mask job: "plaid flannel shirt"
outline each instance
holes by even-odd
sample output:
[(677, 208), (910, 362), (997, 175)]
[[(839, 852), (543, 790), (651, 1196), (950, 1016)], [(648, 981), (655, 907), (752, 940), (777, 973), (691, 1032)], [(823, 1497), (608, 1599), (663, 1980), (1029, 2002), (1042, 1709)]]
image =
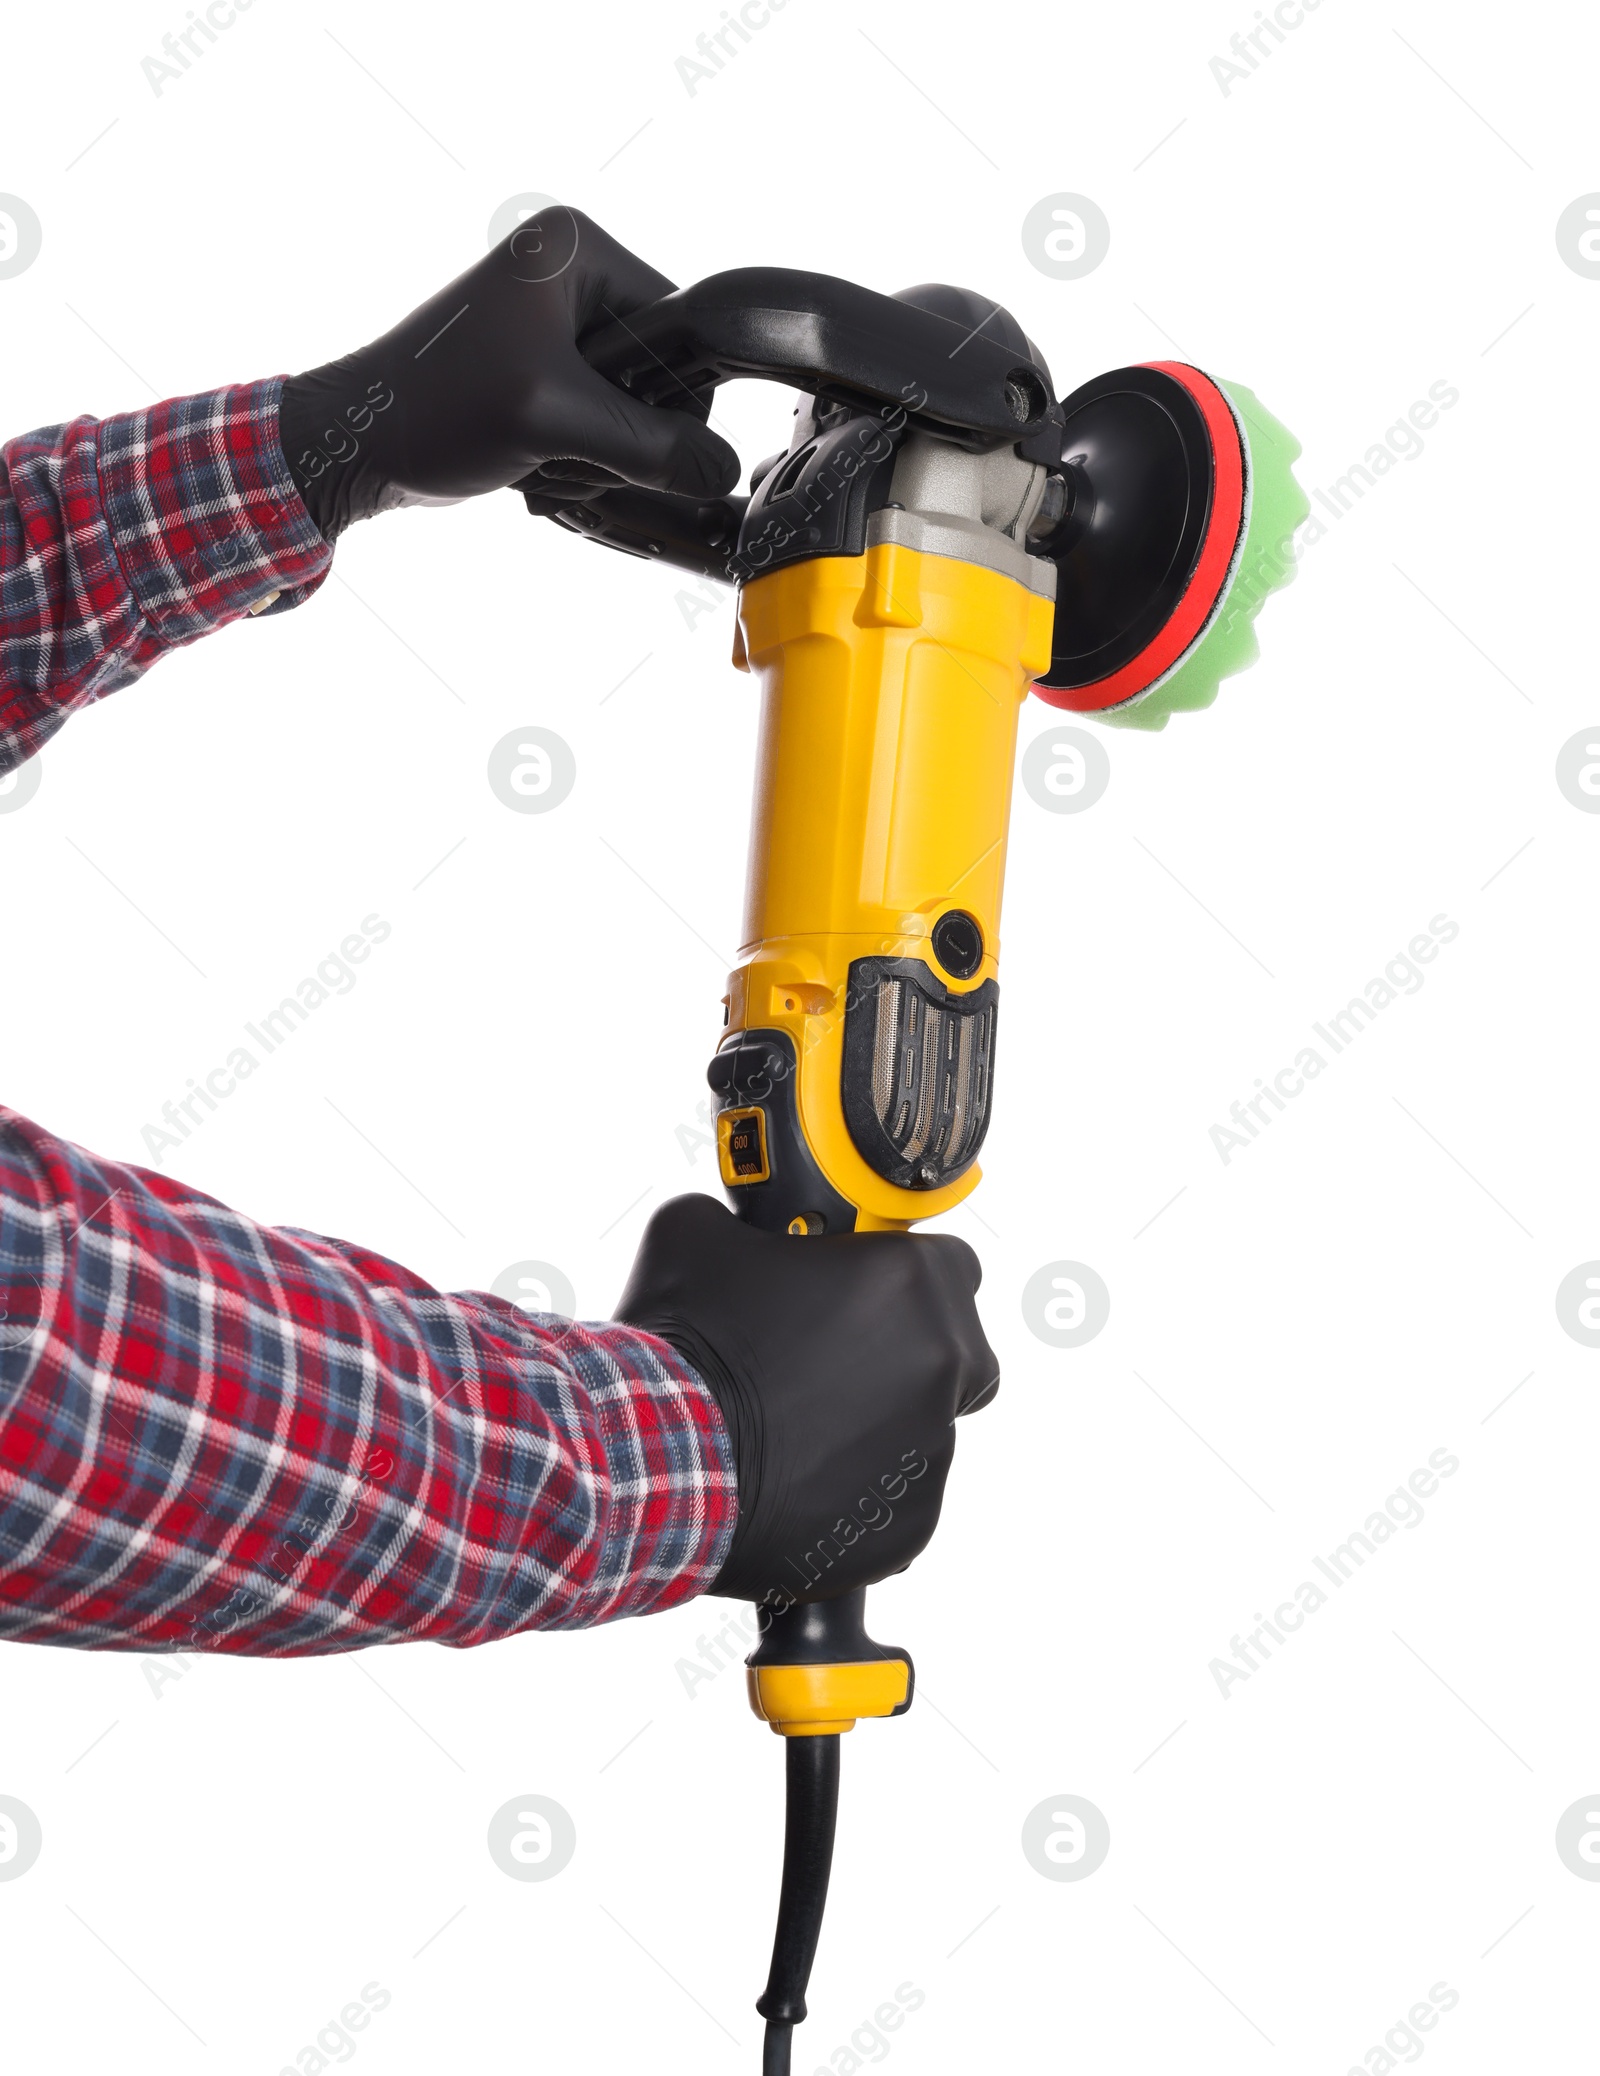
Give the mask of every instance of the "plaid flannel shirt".
[[(570, 1627), (677, 1604), (711, 1583), (731, 1541), (737, 1502), (729, 1438), (711, 1394), (669, 1346), (631, 1328), (529, 1315), (486, 1293), (441, 1294), (399, 1266), (349, 1243), (258, 1224), (161, 1175), (99, 1159), (0, 1108), (0, 1638), (94, 1648), (306, 1654), (421, 1638), (464, 1646), (534, 1627)], [(0, 775), (34, 754), (76, 708), (127, 684), (166, 651), (246, 614), (295, 606), (324, 580), (332, 552), (304, 511), (278, 445), (276, 379), (33, 433), (0, 448)]]

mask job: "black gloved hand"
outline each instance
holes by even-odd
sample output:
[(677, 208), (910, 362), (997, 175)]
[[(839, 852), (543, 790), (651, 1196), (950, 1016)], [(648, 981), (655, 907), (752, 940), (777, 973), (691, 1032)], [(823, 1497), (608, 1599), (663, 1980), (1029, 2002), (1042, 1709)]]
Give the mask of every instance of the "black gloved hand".
[(548, 481), (562, 504), (619, 481), (706, 497), (728, 491), (739, 478), (736, 452), (703, 424), (704, 410), (685, 390), (682, 409), (641, 404), (594, 372), (579, 351), (582, 336), (661, 298), (675, 285), (627, 251), (579, 211), (553, 206), (523, 224), (481, 260), (373, 344), (285, 382), (280, 408), (280, 437), (288, 464), (314, 521), (329, 541), (354, 521), (407, 504), (451, 502), (512, 484), (536, 490)]
[(724, 1597), (809, 1601), (833, 1598), (905, 1568), (933, 1535), (954, 1450), (953, 1418), (984, 1406), (998, 1389), (998, 1367), (972, 1302), (982, 1274), (973, 1250), (955, 1237), (901, 1234), (792, 1238), (749, 1228), (707, 1195), (672, 1200), (651, 1218), (616, 1316), (671, 1344), (705, 1382), (724, 1414), (736, 1461), (739, 1510), (734, 1539), (710, 1592)]

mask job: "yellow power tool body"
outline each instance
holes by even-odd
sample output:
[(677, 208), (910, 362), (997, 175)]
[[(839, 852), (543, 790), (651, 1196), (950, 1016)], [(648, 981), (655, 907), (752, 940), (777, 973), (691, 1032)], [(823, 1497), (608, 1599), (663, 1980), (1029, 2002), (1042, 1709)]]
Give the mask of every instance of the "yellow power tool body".
[[(1052, 599), (1025, 579), (1053, 572), (1017, 549), (1015, 574), (895, 539), (878, 539), (861, 556), (803, 561), (750, 582), (740, 598), (740, 651), (762, 684), (761, 733), (741, 957), (728, 994), (729, 1034), (712, 1065), (722, 1182), (759, 1223), (799, 1233), (896, 1228), (949, 1210), (977, 1185), (976, 1157), (990, 1117), (997, 1022), (999, 923), (1019, 704), (1049, 657)], [(882, 514), (914, 539), (913, 513)]]
[[(831, 278), (761, 267), (714, 277), (583, 343), (593, 364), (636, 396), (704, 414), (717, 382), (752, 374), (802, 391), (789, 447), (756, 469), (747, 498), (692, 499), (620, 488), (558, 510), (530, 495), (529, 507), (596, 541), (739, 585), (735, 663), (760, 680), (761, 718), (742, 940), (710, 1069), (721, 1181), (741, 1218), (795, 1238), (899, 1229), (952, 1210), (975, 1188), (995, 1091), (1001, 909), (1019, 707), (1031, 688), (1075, 711), (1159, 726), (1170, 707), (1201, 705), (1254, 653), (1250, 623), (1266, 592), (1293, 570), (1288, 539), (1304, 509), (1287, 467), (1298, 448), (1251, 399), (1180, 363), (1155, 363), (1097, 378), (1058, 404), (1043, 359), (1005, 310), (965, 291), (931, 285), (888, 298)], [(828, 1596), (826, 1534), (761, 1606), (762, 1638), (748, 1663), (753, 1710), (787, 1741), (788, 1820), (777, 1936), (765, 1995), (765, 2076), (784, 2076), (822, 1919), (836, 1813), (839, 1737), (860, 1718), (903, 1714), (913, 1695), (910, 1657), (866, 1636), (863, 1592)], [(1246, 421), (1268, 432), (1276, 469), (1258, 467)]]

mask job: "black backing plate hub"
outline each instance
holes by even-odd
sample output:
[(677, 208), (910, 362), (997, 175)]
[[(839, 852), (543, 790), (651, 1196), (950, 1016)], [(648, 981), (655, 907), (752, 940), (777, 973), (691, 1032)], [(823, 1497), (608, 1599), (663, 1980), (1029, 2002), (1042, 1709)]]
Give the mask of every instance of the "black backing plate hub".
[(1075, 688), (1097, 683), (1134, 661), (1161, 632), (1194, 578), (1207, 531), (1216, 479), (1216, 461), (1210, 433), (1196, 399), (1178, 380), (1156, 367), (1134, 366), (1099, 376), (1063, 399), (1061, 456), (1070, 491), (1067, 511), (1050, 534), (1032, 545), (1057, 563), (1054, 653), (1040, 684)]

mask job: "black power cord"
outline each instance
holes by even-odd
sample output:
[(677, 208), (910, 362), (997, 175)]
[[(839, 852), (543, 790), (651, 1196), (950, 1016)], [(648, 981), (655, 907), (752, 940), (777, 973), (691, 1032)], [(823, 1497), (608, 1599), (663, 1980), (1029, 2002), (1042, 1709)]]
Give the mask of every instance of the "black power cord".
[(767, 1986), (755, 2008), (767, 2021), (763, 2049), (762, 2076), (790, 2076), (792, 2029), (807, 2016), (805, 1993), (818, 1942), (829, 1884), (838, 1802), (840, 1742), (839, 1734), (786, 1736), (786, 1816), (784, 1853), (777, 1924)]
[[(818, 1942), (828, 1891), (836, 1824), (839, 1778), (839, 1733), (785, 1735), (786, 1825), (778, 1917), (767, 1985), (755, 2008), (767, 2021), (763, 2053), (763, 2076), (789, 2076), (793, 2028), (807, 2017), (805, 1994)], [(889, 1659), (904, 1664), (905, 1696), (891, 1712), (900, 1715), (910, 1706), (914, 1672), (907, 1652), (875, 1642), (865, 1632), (865, 1588), (859, 1588), (830, 1600), (778, 1608), (757, 1606), (763, 1636), (746, 1664), (757, 1673), (770, 1666), (866, 1666)]]

